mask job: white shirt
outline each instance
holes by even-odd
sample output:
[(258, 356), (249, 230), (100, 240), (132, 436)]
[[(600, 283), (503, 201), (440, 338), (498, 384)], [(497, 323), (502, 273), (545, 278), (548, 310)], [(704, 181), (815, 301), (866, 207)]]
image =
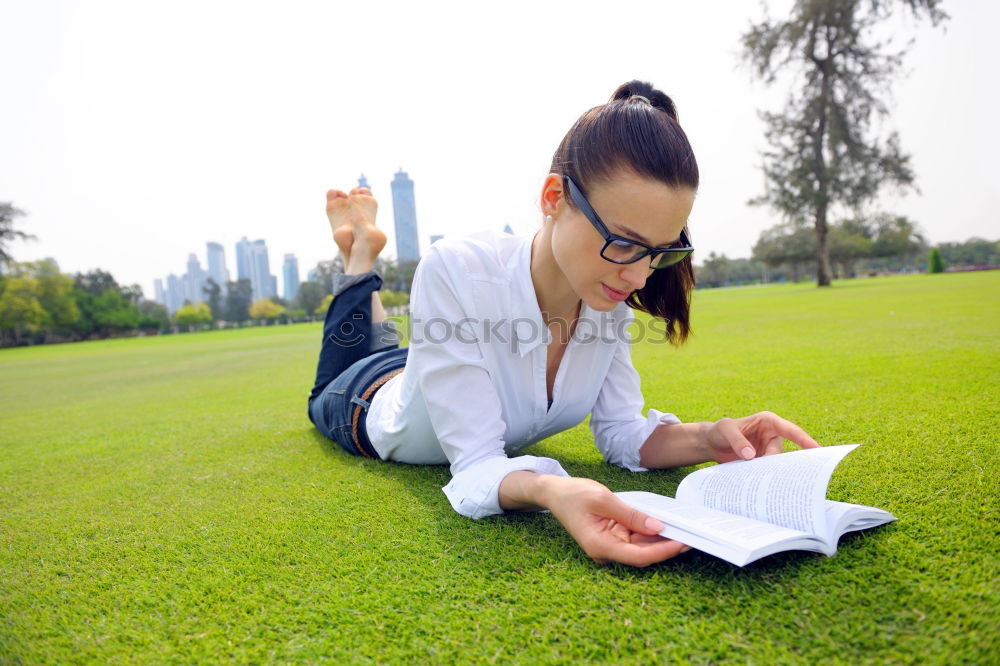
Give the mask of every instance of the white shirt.
[(410, 312), (411, 337), (405, 370), (385, 384), (374, 397), (365, 421), (369, 438), (382, 459), (415, 464), (451, 464), (452, 480), (442, 489), (456, 511), (474, 519), (503, 512), (497, 495), (504, 476), (518, 470), (569, 476), (554, 459), (517, 454), (527, 446), (577, 425), (588, 415), (595, 442), (607, 462), (635, 471), (646, 471), (639, 464), (639, 448), (657, 425), (681, 423), (675, 416), (650, 409), (645, 418), (639, 377), (630, 360), (631, 341), (625, 329), (634, 314), (624, 302), (609, 312), (598, 312), (583, 303), (574, 334), (566, 347), (554, 383), (551, 409), (547, 405), (546, 364), (549, 333), (543, 321), (530, 276), (531, 237), (488, 232), (436, 242), (419, 264), (412, 285)]

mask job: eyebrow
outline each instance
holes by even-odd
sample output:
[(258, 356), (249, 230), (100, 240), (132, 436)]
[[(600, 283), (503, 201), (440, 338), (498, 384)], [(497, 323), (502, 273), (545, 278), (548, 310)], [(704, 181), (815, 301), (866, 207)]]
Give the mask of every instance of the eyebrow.
[(635, 231), (625, 226), (618, 223), (612, 223), (608, 226), (613, 226), (622, 231), (624, 235), (632, 236), (632, 238), (640, 241), (651, 247), (665, 247), (680, 240), (680, 237), (660, 246), (653, 245), (647, 238)]

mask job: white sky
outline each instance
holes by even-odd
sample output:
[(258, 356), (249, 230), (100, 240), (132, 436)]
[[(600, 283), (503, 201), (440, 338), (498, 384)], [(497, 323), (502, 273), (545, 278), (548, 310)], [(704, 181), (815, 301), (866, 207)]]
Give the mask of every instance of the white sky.
[[(18, 226), (41, 239), (11, 248), (19, 261), (52, 256), (66, 273), (102, 267), (123, 283), (139, 283), (151, 298), (153, 278), (184, 271), (188, 253), (196, 252), (205, 266), (205, 241), (221, 242), (235, 278), (234, 243), (242, 236), (267, 239), (273, 273), (279, 275), (283, 253), (297, 254), (301, 272), (336, 254), (323, 211), (326, 188), (351, 188), (364, 171), (381, 203), (379, 225), (388, 231), (393, 254), (390, 179), (400, 166), (414, 179), (421, 246), (435, 233), (454, 234), (509, 224), (518, 233), (529, 233), (541, 223), (536, 201), (552, 152), (581, 112), (606, 101), (616, 86), (632, 78), (647, 79), (673, 97), (699, 160), (703, 181), (690, 223), (700, 257), (711, 251), (746, 257), (761, 230), (779, 221), (773, 213), (744, 204), (763, 190), (759, 153), (764, 146), (757, 108), (780, 106), (785, 91), (764, 89), (738, 62), (739, 36), (760, 14), (758, 4), (744, 0), (632, 2), (350, 2), (94, 1), (0, 0), (0, 201), (10, 201), (30, 214)], [(891, 122), (913, 160), (922, 194), (887, 196), (883, 206), (917, 220), (932, 242), (998, 236), (999, 184), (995, 29), (1000, 23), (1000, 3), (958, 0), (944, 4), (952, 18), (944, 30), (908, 20), (893, 21), (902, 38), (918, 37), (907, 61), (910, 76), (896, 84)], [(770, 1), (773, 13), (789, 3)]]

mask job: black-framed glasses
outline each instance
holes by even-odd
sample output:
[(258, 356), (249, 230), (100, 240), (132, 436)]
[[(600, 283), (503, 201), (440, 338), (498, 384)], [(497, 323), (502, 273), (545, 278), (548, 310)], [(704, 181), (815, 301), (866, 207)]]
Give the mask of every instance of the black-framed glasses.
[(692, 253), (694, 249), (691, 245), (685, 229), (682, 229), (678, 241), (668, 247), (654, 248), (643, 243), (620, 236), (611, 233), (570, 177), (563, 175), (573, 201), (604, 239), (605, 243), (601, 251), (602, 258), (615, 264), (630, 264), (650, 255), (650, 268), (657, 269), (663, 268), (676, 264)]

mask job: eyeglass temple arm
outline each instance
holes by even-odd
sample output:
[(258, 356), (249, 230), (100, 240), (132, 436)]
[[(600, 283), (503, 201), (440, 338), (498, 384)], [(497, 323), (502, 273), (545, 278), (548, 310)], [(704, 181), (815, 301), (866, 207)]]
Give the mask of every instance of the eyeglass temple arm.
[(581, 209), (584, 213), (598, 228), (606, 239), (610, 234), (610, 232), (594, 209), (590, 205), (574, 181), (568, 176), (564, 174), (564, 178), (570, 191), (572, 199)]

